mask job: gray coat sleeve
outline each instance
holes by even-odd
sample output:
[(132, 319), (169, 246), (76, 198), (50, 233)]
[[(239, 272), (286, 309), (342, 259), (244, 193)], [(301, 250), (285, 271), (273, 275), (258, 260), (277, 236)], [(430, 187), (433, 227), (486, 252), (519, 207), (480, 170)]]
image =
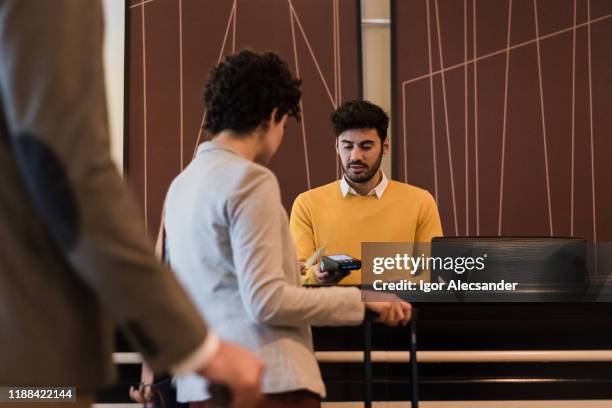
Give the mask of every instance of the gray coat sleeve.
[(355, 288), (327, 287), (314, 289), (302, 287), (298, 282), (297, 258), (291, 238), (285, 212), (282, 206), (278, 182), (270, 171), (263, 169), (247, 174), (235, 196), (230, 201), (229, 211), (230, 223), (230, 235), (234, 264), (237, 275), (240, 293), (247, 312), (254, 321), (271, 325), (289, 326), (319, 325), (356, 325), (362, 322), (364, 315), (364, 307), (359, 289)]
[[(31, 200), (27, 205), (33, 205), (51, 237), (76, 273), (92, 290), (155, 370), (166, 369), (185, 357), (204, 341), (208, 330), (170, 270), (159, 264), (147, 239), (142, 218), (111, 159), (109, 141), (102, 62), (103, 21), (101, 4), (97, 1), (69, 0), (0, 0), (0, 93), (12, 150)], [(180, 333), (172, 337), (167, 333)]]

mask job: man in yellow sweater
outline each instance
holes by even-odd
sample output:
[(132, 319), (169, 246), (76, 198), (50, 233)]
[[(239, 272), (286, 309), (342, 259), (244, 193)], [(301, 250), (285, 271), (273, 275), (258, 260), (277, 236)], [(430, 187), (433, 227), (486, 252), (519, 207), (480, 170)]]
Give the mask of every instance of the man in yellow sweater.
[[(389, 152), (389, 140), (387, 133), (389, 118), (381, 108), (367, 101), (348, 101), (341, 106), (331, 115), (336, 141), (336, 150), (340, 158), (344, 174), (342, 179), (300, 194), (295, 200), (291, 213), (290, 226), (299, 259), (302, 263), (318, 248), (325, 247), (324, 255), (339, 254), (343, 253), (361, 259), (361, 242), (430, 242), (433, 237), (442, 235), (442, 228), (436, 203), (430, 193), (416, 186), (387, 179), (380, 167), (383, 156)], [(330, 284), (338, 282), (338, 276), (322, 272), (318, 265), (303, 271), (302, 280), (304, 284)], [(361, 283), (361, 271), (354, 271), (342, 280), (341, 284), (351, 285)]]

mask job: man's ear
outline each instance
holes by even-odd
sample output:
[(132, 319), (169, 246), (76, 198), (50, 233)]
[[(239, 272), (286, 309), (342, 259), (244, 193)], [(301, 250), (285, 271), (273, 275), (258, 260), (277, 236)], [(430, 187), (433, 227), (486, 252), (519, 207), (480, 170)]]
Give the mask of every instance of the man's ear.
[(382, 143), (383, 155), (387, 155), (389, 153), (390, 145), (390, 138), (391, 137), (387, 136)]
[(338, 155), (339, 153), (339, 137), (336, 137), (335, 140), (335, 149)]

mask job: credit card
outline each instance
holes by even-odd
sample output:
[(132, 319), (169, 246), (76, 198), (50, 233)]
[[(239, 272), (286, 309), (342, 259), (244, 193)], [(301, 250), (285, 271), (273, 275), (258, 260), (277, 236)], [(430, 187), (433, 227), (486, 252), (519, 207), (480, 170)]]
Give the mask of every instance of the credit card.
[(315, 264), (322, 254), (326, 248), (325, 246), (318, 248), (306, 261), (304, 265), (306, 267), (304, 268), (309, 268), (315, 265)]

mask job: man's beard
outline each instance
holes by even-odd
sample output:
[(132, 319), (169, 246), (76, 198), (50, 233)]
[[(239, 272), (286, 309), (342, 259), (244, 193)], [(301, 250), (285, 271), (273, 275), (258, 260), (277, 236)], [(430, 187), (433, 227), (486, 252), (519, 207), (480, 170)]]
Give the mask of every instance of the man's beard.
[[(355, 183), (365, 183), (371, 180), (377, 173), (380, 167), (383, 155), (382, 150), (377, 160), (371, 168), (368, 168), (364, 163), (360, 161), (356, 161), (348, 162), (346, 167), (343, 166), (343, 171), (346, 177), (351, 181)], [(350, 165), (361, 165), (367, 168), (368, 170), (361, 174), (352, 174), (350, 171)]]

